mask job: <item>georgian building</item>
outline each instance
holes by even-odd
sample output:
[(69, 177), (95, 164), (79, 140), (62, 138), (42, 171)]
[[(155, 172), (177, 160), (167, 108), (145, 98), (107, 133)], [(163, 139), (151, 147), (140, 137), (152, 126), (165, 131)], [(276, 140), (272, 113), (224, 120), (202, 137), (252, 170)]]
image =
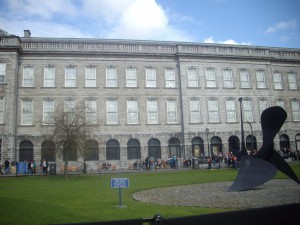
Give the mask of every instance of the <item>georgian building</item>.
[[(45, 38), (31, 37), (30, 30), (24, 30), (24, 38), (0, 32), (0, 135), (2, 160), (8, 158), (13, 162), (34, 159), (39, 162), (43, 157), (52, 162), (63, 163), (63, 159), (56, 154), (54, 143), (45, 139), (44, 128), (46, 120), (50, 118), (59, 104), (69, 108), (81, 100), (91, 108), (86, 118), (95, 120), (95, 130), (87, 146), (88, 152), (86, 160), (90, 167), (95, 168), (104, 162), (115, 163), (118, 168), (127, 168), (133, 162), (151, 156), (163, 159), (176, 155), (182, 159), (229, 152), (228, 143), (230, 139), (241, 142), (241, 111), (243, 115), (246, 146), (258, 149), (261, 145), (262, 137), (260, 121), (260, 115), (263, 110), (271, 106), (282, 106), (287, 112), (287, 120), (274, 140), (276, 149), (290, 148), (294, 150), (300, 150), (300, 49), (195, 43), (150, 41), (59, 38)], [(74, 164), (83, 162), (83, 158), (79, 153), (71, 159)]]

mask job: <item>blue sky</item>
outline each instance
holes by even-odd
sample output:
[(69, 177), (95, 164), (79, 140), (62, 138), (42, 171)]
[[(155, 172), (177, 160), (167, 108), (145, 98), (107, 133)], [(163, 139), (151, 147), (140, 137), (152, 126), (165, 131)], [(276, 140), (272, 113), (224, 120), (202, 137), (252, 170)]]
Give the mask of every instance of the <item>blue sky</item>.
[(260, 46), (295, 48), (300, 48), (300, 0), (0, 0), (0, 29), (4, 30), (11, 34), (23, 36), (23, 30), (27, 29), (31, 31), (33, 37), (61, 37), (84, 38), (127, 39), (173, 41), (232, 44)]

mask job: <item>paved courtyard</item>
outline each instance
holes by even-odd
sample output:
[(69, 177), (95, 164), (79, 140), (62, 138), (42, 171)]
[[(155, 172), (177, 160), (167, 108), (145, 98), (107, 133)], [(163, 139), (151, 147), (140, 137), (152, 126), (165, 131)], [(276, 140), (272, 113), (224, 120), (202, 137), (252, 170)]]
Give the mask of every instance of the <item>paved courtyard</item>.
[(208, 207), (215, 208), (232, 208), (243, 209), (256, 208), (279, 205), (295, 203), (300, 203), (300, 185), (289, 179), (273, 179), (260, 186), (248, 191), (234, 192), (228, 192), (227, 190), (233, 182), (221, 182), (200, 184), (196, 184), (153, 189), (135, 193), (132, 197), (136, 200), (143, 202), (153, 203), (165, 205), (190, 206)]

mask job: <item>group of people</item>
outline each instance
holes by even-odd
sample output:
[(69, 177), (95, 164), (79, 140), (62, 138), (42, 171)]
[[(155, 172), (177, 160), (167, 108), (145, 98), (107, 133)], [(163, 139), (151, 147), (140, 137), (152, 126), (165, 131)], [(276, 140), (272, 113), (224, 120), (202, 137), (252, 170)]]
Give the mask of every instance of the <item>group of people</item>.
[(157, 169), (164, 169), (168, 167), (170, 167), (170, 169), (178, 169), (178, 161), (177, 156), (173, 155), (173, 156), (166, 160), (158, 159), (152, 156), (144, 158), (146, 159), (144, 160), (136, 161), (133, 163), (133, 167), (134, 169), (143, 170), (148, 170), (153, 171)]
[[(10, 172), (10, 163), (9, 159), (6, 159), (4, 163), (5, 170), (5, 174), (9, 174)], [(0, 174), (3, 175), (2, 168), (2, 161), (0, 161)]]
[[(25, 166), (26, 166), (25, 170), (25, 174), (36, 174), (37, 172), (37, 164), (35, 160), (29, 161), (25, 160)], [(40, 164), (40, 169), (43, 174), (48, 174), (48, 169), (49, 165), (48, 161), (44, 160), (42, 160)], [(10, 174), (10, 170), (11, 164), (9, 160), (10, 159), (6, 159), (4, 163), (5, 170), (5, 174)], [(3, 175), (2, 168), (2, 163), (0, 160), (0, 174)]]

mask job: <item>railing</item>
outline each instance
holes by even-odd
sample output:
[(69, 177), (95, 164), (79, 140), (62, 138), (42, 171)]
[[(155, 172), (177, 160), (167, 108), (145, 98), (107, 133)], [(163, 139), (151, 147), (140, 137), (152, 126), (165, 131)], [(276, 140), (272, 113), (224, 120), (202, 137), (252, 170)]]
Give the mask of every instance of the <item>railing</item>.
[(151, 53), (186, 54), (193, 54), (200, 55), (202, 54), (216, 56), (220, 55), (225, 56), (258, 57), (292, 59), (300, 59), (300, 49), (271, 48), (265, 47), (234, 45), (208, 44), (176, 42), (142, 41), (91, 39), (74, 39), (52, 38), (20, 38), (16, 36), (11, 36), (5, 37), (0, 37), (0, 47), (7, 46), (11, 46), (22, 47), (24, 52), (41, 52), (45, 53), (53, 51), (58, 52), (100, 52), (110, 52), (114, 53), (118, 52), (123, 53), (142, 53), (147, 54)]

